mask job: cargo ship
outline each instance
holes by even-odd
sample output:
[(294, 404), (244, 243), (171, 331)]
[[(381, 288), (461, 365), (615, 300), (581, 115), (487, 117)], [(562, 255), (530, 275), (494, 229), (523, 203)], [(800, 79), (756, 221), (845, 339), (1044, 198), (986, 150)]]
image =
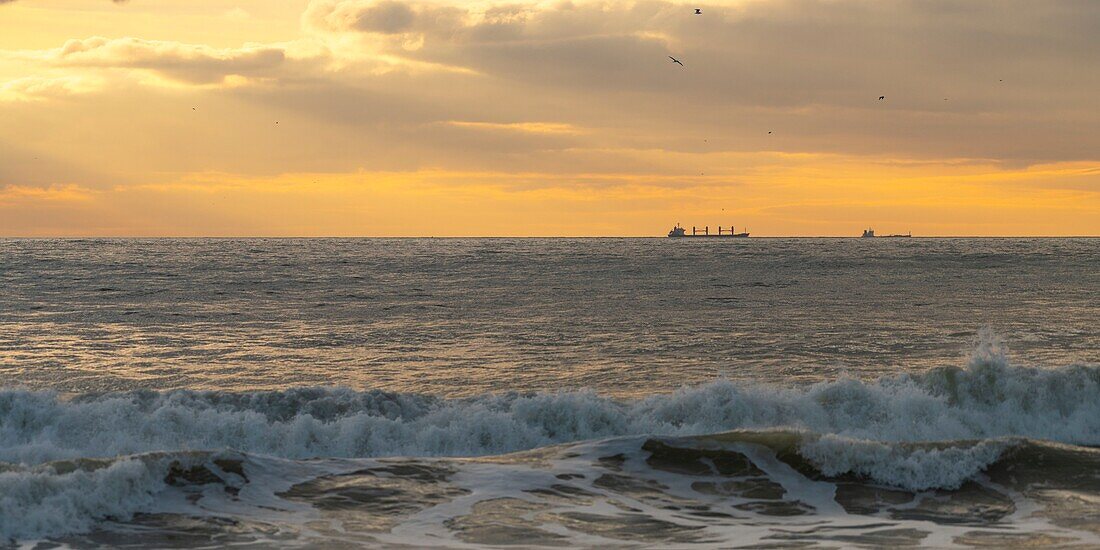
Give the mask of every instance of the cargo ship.
[(709, 226), (705, 226), (701, 233), (694, 225), (690, 234), (687, 233), (686, 229), (677, 224), (667, 235), (671, 238), (702, 238), (706, 237), (715, 238), (748, 238), (750, 233), (746, 232), (737, 233), (732, 225), (728, 228), (724, 228), (718, 225), (718, 230), (716, 234), (709, 234)]
[(869, 228), (863, 231), (862, 238), (912, 238), (911, 231), (907, 234), (899, 234), (885, 235), (876, 237), (874, 230)]

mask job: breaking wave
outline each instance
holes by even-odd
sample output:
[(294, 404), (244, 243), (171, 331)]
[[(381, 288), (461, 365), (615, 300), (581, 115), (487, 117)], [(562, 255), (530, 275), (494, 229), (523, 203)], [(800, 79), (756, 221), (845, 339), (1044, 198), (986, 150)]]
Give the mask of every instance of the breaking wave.
[(1042, 369), (1010, 365), (999, 342), (987, 337), (963, 368), (944, 368), (865, 381), (847, 378), (800, 388), (740, 384), (724, 380), (633, 401), (614, 400), (591, 392), (487, 395), (463, 399), (338, 388), (300, 388), (277, 392), (149, 391), (71, 396), (15, 389), (0, 391), (0, 538), (21, 539), (88, 531), (104, 519), (119, 520), (186, 500), (176, 494), (181, 486), (220, 483), (235, 490), (266, 468), (274, 486), (292, 479), (290, 463), (311, 472), (313, 458), (362, 460), (383, 457), (472, 457), (512, 453), (586, 441), (630, 441), (639, 454), (653, 450), (652, 441), (675, 440), (677, 445), (700, 449), (754, 446), (767, 449), (803, 475), (827, 481), (847, 477), (910, 491), (953, 490), (1001, 465), (1017, 468), (1040, 459), (1050, 476), (1100, 473), (1097, 451), (1076, 446), (1100, 446), (1100, 367), (1083, 365)]
[(81, 395), (69, 398), (48, 392), (10, 390), (0, 391), (0, 462), (28, 464), (87, 457), (110, 457), (151, 452), (230, 449), (285, 458), (412, 456), (472, 456), (506, 453), (560, 443), (633, 435), (695, 435), (737, 430), (785, 429), (873, 442), (907, 442), (987, 439), (1014, 436), (1083, 445), (1100, 445), (1100, 367), (1082, 365), (1048, 369), (1011, 366), (997, 341), (986, 339), (964, 368), (940, 368), (923, 373), (891, 376), (868, 382), (847, 378), (800, 388), (739, 384), (723, 380), (634, 401), (619, 401), (590, 392), (488, 395), (466, 399), (444, 399), (431, 396), (333, 388), (302, 388), (276, 392), (154, 391)]

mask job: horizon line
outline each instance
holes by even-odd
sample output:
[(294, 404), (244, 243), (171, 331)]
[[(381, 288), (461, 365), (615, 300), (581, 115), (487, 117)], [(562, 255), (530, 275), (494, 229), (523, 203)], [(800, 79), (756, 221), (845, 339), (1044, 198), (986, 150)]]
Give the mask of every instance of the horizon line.
[[(663, 235), (438, 235), (264, 235), (259, 235), (8, 235), (0, 236), (0, 240), (110, 240), (197, 239), (386, 239), (670, 239)], [(901, 237), (912, 239), (1084, 239), (1100, 238), (1100, 234), (1094, 235), (916, 235)], [(732, 239), (736, 241), (768, 239), (847, 239), (868, 240), (860, 235), (764, 235)], [(883, 236), (870, 238), (872, 240), (896, 240), (896, 237)], [(707, 240), (701, 236), (700, 240)]]

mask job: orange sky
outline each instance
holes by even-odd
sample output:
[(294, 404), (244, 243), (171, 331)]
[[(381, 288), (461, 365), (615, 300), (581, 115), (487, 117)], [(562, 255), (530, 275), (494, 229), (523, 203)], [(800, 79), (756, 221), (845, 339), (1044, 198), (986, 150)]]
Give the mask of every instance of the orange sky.
[(920, 235), (1100, 235), (1100, 35), (1100, 3), (1079, 1), (753, 1), (691, 5), (663, 2), (486, 2), (323, 0), (224, 2), (210, 1), (0, 0), (0, 236), (147, 235), (663, 235), (673, 224), (747, 227), (755, 235), (858, 235), (863, 228)]

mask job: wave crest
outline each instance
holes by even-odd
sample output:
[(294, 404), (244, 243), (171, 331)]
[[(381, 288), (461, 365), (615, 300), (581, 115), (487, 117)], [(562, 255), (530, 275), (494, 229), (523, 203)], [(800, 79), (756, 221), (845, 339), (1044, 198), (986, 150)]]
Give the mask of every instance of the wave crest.
[(152, 504), (156, 495), (165, 485), (164, 477), (167, 467), (162, 461), (128, 457), (117, 461), (53, 464), (29, 468), (7, 467), (0, 475), (0, 536), (18, 539), (38, 537), (43, 535), (87, 531), (98, 521), (107, 518), (128, 519), (134, 513)]
[(790, 429), (878, 442), (973, 440), (1015, 436), (1086, 445), (1100, 445), (1100, 366), (1079, 366), (1045, 369), (1011, 366), (999, 345), (980, 346), (966, 368), (943, 368), (916, 375), (902, 374), (867, 382), (849, 378), (797, 388), (739, 384), (724, 380), (634, 401), (618, 401), (589, 392), (490, 395), (452, 400), (430, 396), (332, 388), (300, 388), (277, 392), (153, 391), (82, 395), (67, 399), (54, 393), (19, 390), (0, 391), (0, 461), (29, 464), (84, 457), (108, 457), (149, 452), (230, 449), (294, 459), (315, 457), (468, 456), (505, 453), (559, 443), (633, 435), (695, 435), (736, 430)]

